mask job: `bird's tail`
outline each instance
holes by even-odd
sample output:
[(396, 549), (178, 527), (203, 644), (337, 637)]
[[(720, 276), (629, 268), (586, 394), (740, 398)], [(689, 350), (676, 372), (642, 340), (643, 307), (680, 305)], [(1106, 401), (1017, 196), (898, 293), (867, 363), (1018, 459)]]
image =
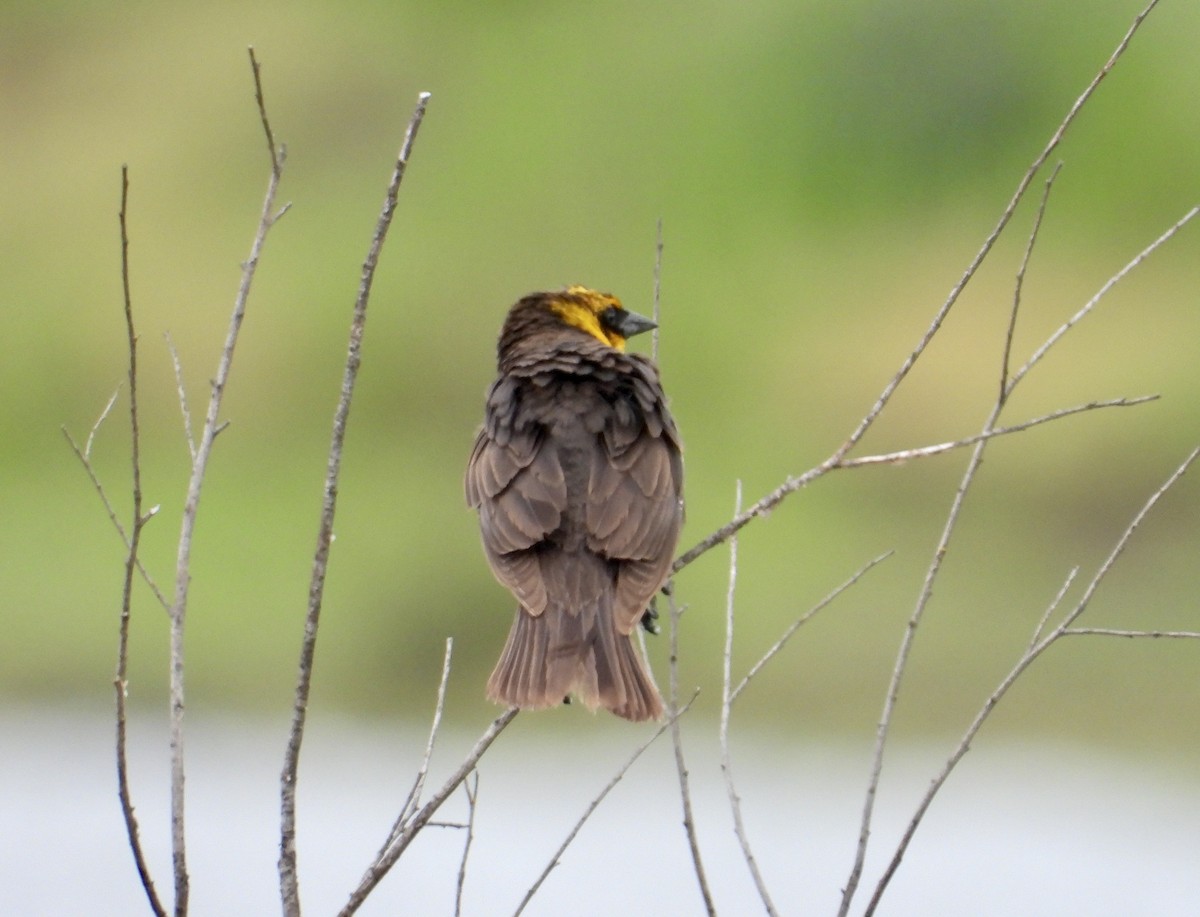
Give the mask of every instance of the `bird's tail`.
[(631, 636), (617, 633), (609, 601), (602, 600), (599, 607), (572, 609), (550, 606), (537, 616), (519, 607), (499, 662), (488, 681), (487, 696), (491, 701), (525, 709), (541, 709), (561, 704), (573, 694), (591, 710), (602, 707), (632, 722), (661, 719), (663, 707), (659, 692)]

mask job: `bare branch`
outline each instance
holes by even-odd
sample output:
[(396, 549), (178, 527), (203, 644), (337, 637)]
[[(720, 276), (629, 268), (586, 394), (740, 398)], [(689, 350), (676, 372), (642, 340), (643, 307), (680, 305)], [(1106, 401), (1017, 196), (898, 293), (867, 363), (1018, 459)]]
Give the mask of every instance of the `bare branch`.
[[(273, 157), (273, 164), (249, 258), (244, 263), (225, 341), (220, 356), (200, 437), (197, 443), (183, 513), (177, 554), (175, 595), (171, 610), (170, 656), (170, 714), (172, 846), (176, 892), (175, 911), (179, 916), (187, 913), (189, 882), (186, 861), (184, 771), (184, 753), (185, 669), (184, 640), (193, 536), (202, 489), (215, 438), (222, 426), (219, 415), (252, 283), (267, 234), (272, 225), (272, 215), (283, 163)], [(259, 68), (250, 55), (261, 119), (269, 131), (265, 108), (263, 104)]]
[[(1014, 667), (987, 699), (937, 776), (932, 781), (906, 828), (893, 857), (876, 887), (863, 916), (868, 917), (874, 913), (884, 892), (898, 868), (910, 842), (934, 798), (959, 762), (969, 749), (972, 742), (985, 721), (1009, 689), (1039, 655), (1048, 648), (1061, 633), (1056, 632), (1049, 638), (1028, 648)], [(1049, 607), (1045, 617), (1049, 616), (1057, 605), (1063, 594), (1061, 590)]]
[[(91, 453), (95, 437), (100, 427), (108, 416), (114, 406), (119, 394), (119, 389), (113, 393), (89, 432), (81, 457), (90, 460)], [(123, 258), (127, 257), (127, 251), (123, 244), (122, 254)], [(123, 181), (127, 181), (125, 168), (123, 165)], [(123, 187), (123, 192), (127, 187), (127, 183)], [(121, 216), (125, 216), (123, 210)]]
[(959, 762), (969, 749), (971, 743), (986, 719), (1009, 689), (1034, 660), (1052, 644), (1061, 634), (1057, 632), (1045, 640), (1039, 641), (1039, 637), (1047, 622), (1061, 602), (1077, 572), (1077, 567), (1067, 575), (1064, 583), (1040, 619), (1034, 633), (1034, 638), (1014, 667), (987, 699), (956, 747), (918, 805), (889, 864), (874, 891), (863, 917), (873, 914), (886, 888), (897, 869), (910, 842), (934, 798)]
[[(996, 432), (996, 422), (1008, 396), (1044, 354), (1074, 323), (1087, 314), (1099, 299), (1151, 252), (1168, 239), (1197, 212), (1197, 208), (1151, 245), (1106, 283), (1092, 300), (1052, 336), (1022, 368), (1012, 375), (1005, 389), (1000, 392), (976, 445), (954, 498), (943, 532), (927, 570), (924, 583), (900, 645), (877, 731), (876, 743), (865, 800), (856, 855), (843, 896), (839, 917), (845, 917), (860, 878), (868, 843), (875, 798), (882, 770), (883, 755), (900, 687), (916, 632), (930, 599), (968, 490), (973, 482), (988, 441)], [(1147, 399), (1135, 399), (1121, 403), (1139, 403)], [(1067, 413), (1078, 413), (1077, 409), (1069, 409)]]
[(1098, 400), (1057, 410), (1011, 426), (992, 428), (959, 440), (875, 455), (846, 459), (838, 465), (836, 469), (844, 469), (883, 464), (901, 464), (911, 460), (933, 456), (999, 437), (1019, 432), (1073, 415), (1098, 409), (1136, 406), (1157, 400), (1161, 396), (1154, 394), (1143, 396)]
[(1075, 566), (1070, 570), (1061, 587), (1039, 621), (1032, 635), (1028, 648), (1032, 650), (1041, 639), (1050, 619), (1061, 604), (1079, 571), (1079, 567)]
[[(128, 653), (133, 585), (142, 530), (154, 513), (142, 514), (142, 502), (137, 372), (137, 336), (133, 315), (130, 285), (127, 209), (129, 184), (127, 167), (123, 165), (121, 175), (121, 204), (119, 214), (123, 299), (127, 333), (132, 478), (132, 517), (122, 592), (116, 672), (114, 682), (116, 701), (116, 757), (119, 798), (127, 836), (141, 883), (152, 911), (159, 917), (165, 917), (166, 913), (152, 879), (142, 845), (129, 782), (127, 751), (127, 691)], [(115, 400), (115, 393), (90, 435), (83, 459), (89, 455), (95, 431)]]
[(680, 621), (687, 606), (678, 606), (675, 601), (673, 583), (666, 588), (670, 622), (670, 641), (668, 711), (671, 721), (672, 742), (677, 774), (679, 780), (684, 829), (688, 842), (694, 871), (706, 912), (711, 917), (717, 914), (701, 855), (692, 806), (689, 775), (683, 752), (682, 732), (679, 720), (679, 690), (678, 667)]
[(997, 223), (960, 279), (955, 285), (917, 345), (845, 442), (827, 459), (819, 465), (797, 477), (789, 477), (777, 488), (747, 510), (676, 559), (671, 573), (677, 573), (704, 553), (727, 540), (734, 533), (753, 519), (766, 514), (790, 495), (833, 469), (843, 466), (846, 456), (860, 442), (942, 326), (947, 315), (992, 249), (1023, 199), (1034, 177), (1057, 147), (1079, 112), (1103, 79), (1124, 53), (1133, 36), (1159, 1), (1152, 0), (1134, 21), (1108, 60), (1070, 109), (1051, 137), (1043, 151), (1030, 165)]
[(1200, 638), (1200, 632), (1188, 631), (1129, 630), (1102, 628), (1068, 628), (1062, 632), (1064, 636), (1104, 636), (1126, 638), (1171, 638), (1194, 639)]
[[(1200, 456), (1200, 448), (1196, 448), (1148, 499), (1125, 530), (1086, 588), (1082, 598), (1059, 626), (1039, 642), (1035, 639), (1061, 600), (1074, 576), (1073, 570), (1036, 627), (1034, 640), (1014, 667), (987, 699), (939, 774), (935, 777), (912, 817), (890, 862), (874, 891), (863, 917), (872, 917), (909, 844), (932, 801), (955, 767), (966, 753), (983, 724), (999, 702), (1024, 671), (1046, 650), (1064, 635), (1089, 633), (1119, 636), (1153, 636), (1155, 632), (1125, 632), (1091, 628), (1074, 630), (1071, 626), (1086, 609), (1099, 586), (1122, 553), (1134, 533), (1154, 506)], [(1198, 633), (1182, 632), (1157, 632), (1162, 636), (1200, 637)]]
[[(276, 180), (280, 179), (286, 155), (286, 148), (281, 145), (277, 147), (267, 115), (263, 96), (260, 65), (256, 57), (253, 46), (249, 46), (248, 51), (253, 73), (256, 103), (259, 113), (271, 163), (272, 173)], [(272, 224), (283, 215), (291, 205), (286, 205), (276, 214), (268, 218)]]
[(1086, 317), (1113, 287), (1176, 234), (1200, 212), (1200, 205), (1193, 207), (1182, 217), (1154, 241), (1140, 252), (1106, 282), (1094, 296), (1050, 336), (1012, 377), (1008, 384), (1007, 393), (1011, 393), (1013, 389), (1062, 337), (1081, 320)]
[(917, 631), (932, 595), (934, 583), (939, 575), (968, 492), (982, 463), (983, 456), (1003, 405), (998, 397), (983, 427), (984, 435), (975, 445), (966, 469), (957, 488), (940, 537), (931, 559), (915, 606), (902, 637), (885, 697), (883, 710), (878, 724), (867, 789), (865, 794), (858, 841), (854, 861), (844, 890), (838, 917), (845, 917), (857, 888), (865, 861), (875, 803), (882, 772), (884, 754), (900, 689)]
[(733, 690), (730, 697), (730, 704), (736, 701), (741, 693), (764, 666), (776, 655), (795, 632), (801, 626), (830, 604), (840, 595), (854, 585), (867, 573), (877, 565), (891, 556), (895, 551), (887, 551), (866, 564), (790, 625), (772, 646), (747, 673)]
[(510, 707), (490, 725), (458, 768), (445, 783), (413, 817), (388, 851), (369, 866), (360, 883), (339, 913), (339, 917), (348, 917), (356, 912), (372, 891), (396, 863), (412, 841), (428, 823), (441, 806), (474, 769), (480, 759), (494, 741), (519, 713), (519, 708)]
[(558, 865), (561, 858), (584, 825), (612, 789), (622, 780), (624, 776), (641, 755), (691, 707), (697, 694), (693, 694), (692, 698), (676, 713), (671, 714), (669, 719), (658, 728), (653, 735), (640, 746), (635, 751), (601, 791), (590, 803), (537, 879), (527, 892), (514, 912), (514, 917), (519, 917), (554, 868)]
[(977, 434), (958, 440), (874, 455), (837, 459), (834, 455), (821, 464), (798, 476), (787, 478), (783, 483), (676, 559), (672, 567), (672, 573), (677, 573), (709, 550), (723, 543), (755, 518), (767, 515), (788, 496), (833, 471), (883, 464), (896, 464), (940, 454), (980, 443), (995, 437), (1008, 435), (1079, 413), (1103, 408), (1135, 406), (1158, 399), (1158, 394), (1095, 401), (1062, 409), (1007, 427), (989, 427)]
[(437, 693), (437, 700), (426, 747), (412, 787), (387, 838), (376, 855), (382, 857), (400, 834), (405, 824), (419, 804), (420, 797), (427, 775), (444, 708), (446, 691), (451, 664), (452, 646), (452, 638), (447, 638), (441, 677)]
[(672, 575), (677, 573), (713, 548), (727, 541), (754, 518), (767, 515), (789, 495), (803, 488), (813, 481), (838, 467), (832, 458), (796, 477), (789, 477), (781, 484), (746, 510), (736, 515), (727, 523), (677, 558), (672, 565)]
[(403, 808), (405, 814), (411, 813), (417, 806), (424, 785), (444, 710), (446, 692), (451, 665), (453, 639), (447, 637), (444, 655), (442, 672), (437, 693), (437, 699), (426, 748), (412, 788)]
[(340, 396), (335, 412), (324, 487), (322, 509), (313, 563), (304, 633), (300, 655), (291, 726), (281, 777), (281, 833), (279, 869), (281, 898), (285, 915), (298, 915), (300, 910), (295, 841), (295, 800), (297, 771), (309, 696), (317, 635), (333, 529), (342, 455), (348, 418), (361, 358), (361, 350), (370, 293), (378, 260), (397, 205), (398, 195), (415, 139), (422, 122), (430, 93), (420, 93), (386, 192), (385, 201), (364, 262), (350, 330), (348, 349)]
[(102, 503), (110, 520), (116, 529), (127, 550), (130, 544), (129, 538), (112, 505), (84, 449), (78, 445), (65, 426), (60, 427), (65, 438), (82, 465)]
[(1043, 151), (1030, 165), (997, 223), (937, 314), (917, 346), (906, 359), (895, 376), (885, 388), (875, 404), (835, 455), (839, 459), (853, 449), (889, 402), (896, 389), (928, 346), (966, 286), (974, 276), (1011, 220), (1018, 206), (1023, 199), (1034, 177), (1060, 143), (1067, 130), (1100, 83), (1118, 61), (1145, 18), (1157, 4), (1158, 0), (1153, 0), (1137, 17), (1108, 60), (1074, 104), (1053, 134)]
[[(939, 573), (967, 491), (972, 483), (988, 441), (997, 431), (995, 424), (1007, 399), (1017, 385), (1063, 335), (1094, 308), (1095, 304), (1135, 267), (1182, 228), (1200, 209), (1194, 208), (1106, 282), (1098, 293), (1040, 347), (1024, 366), (1014, 373), (1001, 391), (979, 437), (967, 469), (957, 491), (941, 538), (932, 558), (918, 601), (901, 642), (877, 733), (876, 744), (860, 830), (859, 845), (844, 895), (839, 917), (844, 917), (857, 886), (865, 857), (875, 796), (881, 774), (883, 753), (902, 678), (920, 620), (931, 596), (933, 585)], [(1105, 406), (1141, 403), (1148, 398), (1107, 402)], [(1062, 412), (1060, 416), (1102, 405), (1095, 403)], [(1049, 613), (1039, 626), (1039, 634), (1048, 620)], [(1082, 606), (1072, 614), (1081, 613)]]
[(1059, 630), (1066, 631), (1086, 608), (1102, 581), (1113, 567), (1134, 533), (1150, 511), (1166, 492), (1181, 478), (1200, 455), (1200, 447), (1196, 447), (1171, 476), (1149, 499), (1132, 521), (1085, 590), (1083, 595), (1075, 609), (1060, 626)]
[(1061, 159), (1046, 180), (1043, 192), (1030, 233), (1025, 252), (1016, 276), (1012, 306), (1006, 333), (1001, 368), (1001, 376), (999, 389), (1001, 402), (1006, 401), (1009, 393), (1008, 385), (1011, 351), (1022, 295), (1024, 280), (1040, 230), (1053, 184), (1063, 165)]
[[(900, 688), (917, 630), (932, 594), (933, 586), (939, 574), (968, 491), (980, 466), (984, 452), (1008, 397), (1019, 382), (1040, 357), (1037, 356), (1014, 374), (1000, 391), (954, 497), (943, 531), (933, 555), (915, 607), (901, 641), (878, 728), (854, 861), (843, 894), (838, 917), (845, 917), (856, 892), (865, 860), (875, 801), (881, 776), (884, 752)], [(1122, 54), (1143, 20), (1158, 1), (1153, 0), (1136, 19), (1104, 66), (1072, 107), (1044, 150), (1027, 171), (999, 222), (915, 351), (879, 402), (843, 447), (842, 454), (854, 445), (885, 404), (891, 393), (932, 337), (958, 294), (978, 268), (1007, 224), (1037, 172), (1048, 158), (1081, 108)], [(1010, 325), (1015, 321), (1024, 270), (1037, 236), (1035, 225), (1017, 282)], [(1146, 255), (1147, 251), (1106, 285), (1096, 300)], [(1008, 350), (1006, 346), (1001, 373), (1007, 373)], [(1058, 338), (1060, 333), (1043, 347), (1042, 353)], [(1172, 234), (1174, 230), (1153, 246), (1150, 251)]]
[[(79, 460), (93, 487), (101, 500), (107, 514), (128, 552), (130, 545), (129, 536), (119, 519), (88, 457), (64, 426), (60, 428), (70, 447)], [(140, 557), (135, 557), (136, 568), (162, 607), (169, 612), (171, 604), (144, 566)], [(148, 518), (157, 514), (159, 509), (157, 505), (148, 509), (144, 515)]]

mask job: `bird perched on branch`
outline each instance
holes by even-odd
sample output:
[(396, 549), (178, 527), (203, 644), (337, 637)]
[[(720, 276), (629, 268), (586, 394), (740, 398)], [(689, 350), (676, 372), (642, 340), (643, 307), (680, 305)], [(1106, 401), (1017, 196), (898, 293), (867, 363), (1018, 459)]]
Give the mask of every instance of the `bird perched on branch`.
[(487, 686), (487, 697), (499, 703), (530, 709), (546, 708), (576, 697), (592, 710), (601, 707), (634, 722), (662, 717), (660, 694), (631, 636), (669, 573), (683, 515), (681, 442), (651, 359), (624, 351), (627, 338), (655, 327), (655, 323), (624, 308), (617, 297), (574, 285), (562, 291), (529, 294), (516, 303), (509, 312), (498, 341), (498, 376), (487, 393), (484, 424), (476, 439), (464, 480), (467, 503), (478, 511), (484, 551), (496, 577), (520, 603), (504, 650)]

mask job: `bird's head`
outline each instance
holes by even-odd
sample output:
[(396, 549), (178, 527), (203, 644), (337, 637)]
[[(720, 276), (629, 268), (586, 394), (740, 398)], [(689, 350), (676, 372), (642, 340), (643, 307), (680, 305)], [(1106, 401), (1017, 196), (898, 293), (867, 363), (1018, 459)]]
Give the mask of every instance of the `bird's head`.
[(572, 286), (561, 291), (545, 294), (545, 306), (564, 323), (588, 333), (605, 344), (618, 350), (624, 350), (626, 339), (657, 327), (655, 322), (643, 316), (625, 309), (619, 299), (611, 294), (598, 292), (582, 286)]

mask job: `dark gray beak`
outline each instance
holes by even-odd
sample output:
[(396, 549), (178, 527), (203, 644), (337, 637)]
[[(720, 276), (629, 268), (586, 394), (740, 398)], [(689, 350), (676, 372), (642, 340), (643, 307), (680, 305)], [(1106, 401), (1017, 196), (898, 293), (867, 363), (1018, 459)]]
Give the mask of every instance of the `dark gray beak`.
[(656, 328), (657, 324), (652, 320), (636, 313), (621, 309), (614, 309), (608, 318), (607, 323), (622, 336), (627, 338)]

